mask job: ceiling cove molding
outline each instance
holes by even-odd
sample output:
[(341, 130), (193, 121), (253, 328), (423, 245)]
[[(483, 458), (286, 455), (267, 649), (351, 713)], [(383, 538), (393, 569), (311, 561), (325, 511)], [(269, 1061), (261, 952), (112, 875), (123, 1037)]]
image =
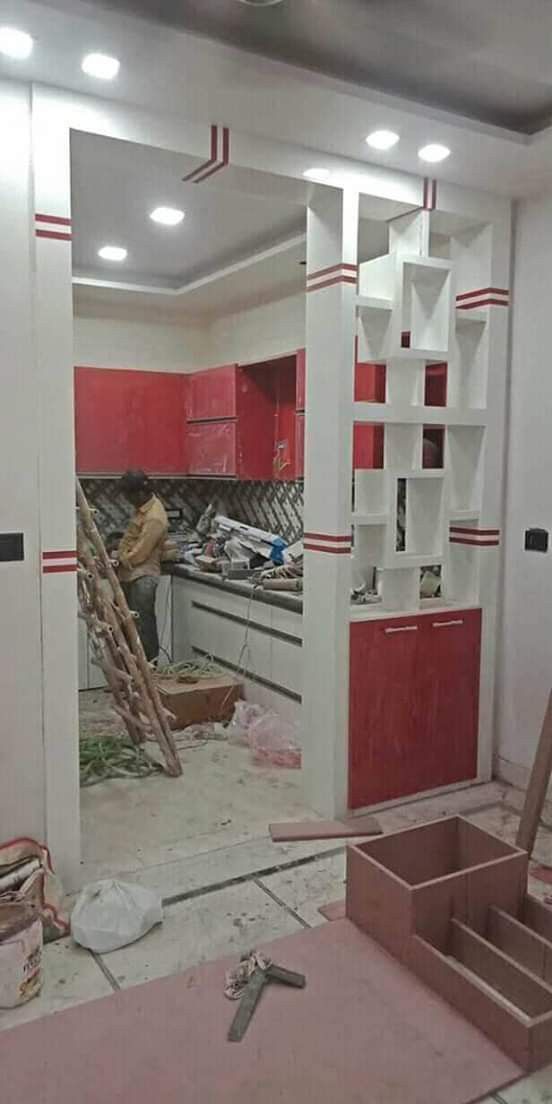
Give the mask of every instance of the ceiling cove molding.
[(118, 291), (137, 292), (174, 298), (186, 295), (244, 271), (258, 264), (293, 250), (298, 246), (306, 243), (306, 234), (302, 233), (286, 239), (274, 245), (212, 272), (191, 282), (175, 288), (150, 284), (109, 280), (83, 275), (73, 275), (72, 282), (74, 286), (102, 288)]

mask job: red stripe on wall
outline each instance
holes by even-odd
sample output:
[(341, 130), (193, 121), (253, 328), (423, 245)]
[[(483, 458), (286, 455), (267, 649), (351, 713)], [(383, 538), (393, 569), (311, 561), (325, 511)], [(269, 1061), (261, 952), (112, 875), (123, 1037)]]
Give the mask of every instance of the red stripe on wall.
[(183, 182), (190, 181), (199, 173), (200, 173), (214, 165), (217, 160), (218, 134), (218, 126), (213, 124), (210, 129), (210, 136), (211, 154), (210, 159), (202, 163), (188, 174), (182, 178)]
[(42, 555), (43, 560), (55, 559), (68, 558), (76, 558), (77, 554), (76, 551), (68, 551), (64, 550), (62, 551), (53, 551), (43, 552)]
[(35, 229), (35, 237), (71, 241), (73, 235), (64, 233), (45, 230), (39, 229)]
[(490, 547), (499, 545), (499, 540), (484, 540), (480, 541), (475, 539), (468, 539), (457, 537), (449, 537), (449, 543), (468, 545), (478, 547)]
[(357, 277), (340, 276), (323, 282), (306, 287), (306, 292), (312, 292), (342, 283), (343, 284), (357, 285)]
[(499, 529), (490, 529), (470, 528), (462, 526), (456, 526), (450, 525), (450, 533), (462, 535), (479, 535), (485, 537), (497, 537), (501, 534)]
[(337, 542), (347, 542), (351, 543), (351, 535), (335, 535), (312, 532), (304, 532), (304, 539), (309, 540), (321, 540)]
[(47, 215), (42, 213), (35, 213), (35, 221), (40, 222), (44, 222), (58, 225), (71, 226), (71, 219), (64, 217)]
[(486, 287), (458, 294), (456, 295), (457, 302), (475, 297), (480, 297), (486, 295), (498, 295), (509, 296), (509, 289), (504, 289), (493, 287)]
[(43, 571), (44, 574), (49, 573), (75, 573), (77, 570), (77, 564), (68, 564), (66, 565), (60, 565), (44, 566)]
[(335, 555), (342, 554), (351, 554), (351, 546), (346, 546), (333, 548), (328, 546), (304, 543), (304, 550), (322, 552)]
[(461, 310), (468, 310), (491, 305), (499, 305), (505, 307), (509, 307), (509, 301), (490, 298), (488, 299), (471, 301), (470, 303), (458, 304), (456, 309)]
[(357, 273), (359, 267), (355, 264), (344, 263), (340, 264), (336, 264), (314, 272), (307, 275), (307, 281), (335, 272), (345, 270)]

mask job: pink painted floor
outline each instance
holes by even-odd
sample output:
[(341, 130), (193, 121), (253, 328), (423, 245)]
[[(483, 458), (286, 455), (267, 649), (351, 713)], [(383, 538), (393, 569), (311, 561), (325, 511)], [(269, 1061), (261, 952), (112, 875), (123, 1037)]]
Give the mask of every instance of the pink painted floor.
[(227, 960), (206, 964), (179, 975), (148, 983), (2, 1033), (0, 1037), (0, 1099), (6, 1104), (201, 1104), (406, 1104), (469, 1104), (520, 1076), (521, 1070), (490, 1042), (345, 919), (268, 944), (276, 962), (307, 974), (307, 987), (303, 992), (273, 985), (265, 989), (243, 1042), (227, 1043), (226, 1033), (237, 1006), (224, 998), (222, 990)]

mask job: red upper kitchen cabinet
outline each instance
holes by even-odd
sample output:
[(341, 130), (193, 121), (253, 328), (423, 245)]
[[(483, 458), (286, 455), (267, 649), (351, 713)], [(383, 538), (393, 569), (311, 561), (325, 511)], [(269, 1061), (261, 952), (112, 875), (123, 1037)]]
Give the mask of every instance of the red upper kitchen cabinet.
[(160, 373), (84, 367), (75, 367), (75, 410), (76, 462), (78, 474), (119, 474), (129, 468), (138, 467), (153, 475), (183, 474), (186, 466), (185, 449), (186, 431), (185, 408), (186, 377), (180, 374)]
[[(223, 476), (248, 480), (270, 480), (273, 476), (274, 435), (275, 431), (275, 405), (272, 375), (254, 370), (257, 366), (239, 367), (234, 365), (223, 369), (215, 369), (193, 374), (189, 379), (187, 450), (189, 474), (201, 476)], [(213, 397), (209, 397), (210, 377), (212, 375)], [(214, 415), (213, 411), (235, 412)], [(196, 377), (201, 377), (199, 388)]]
[(239, 376), (239, 369), (235, 363), (214, 368), (195, 372), (188, 377), (188, 420), (195, 421), (232, 418), (237, 417), (237, 396)]
[(352, 623), (350, 635), (349, 781), (349, 806), (358, 808), (476, 778), (477, 770), (481, 610), (467, 610), (439, 613)]

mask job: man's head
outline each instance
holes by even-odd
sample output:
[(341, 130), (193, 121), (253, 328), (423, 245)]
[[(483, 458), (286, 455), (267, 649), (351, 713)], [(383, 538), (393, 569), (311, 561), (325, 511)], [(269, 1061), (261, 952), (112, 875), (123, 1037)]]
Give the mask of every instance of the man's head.
[(135, 508), (142, 506), (150, 499), (153, 492), (152, 486), (148, 477), (142, 469), (129, 470), (121, 477), (120, 484), (122, 492)]

